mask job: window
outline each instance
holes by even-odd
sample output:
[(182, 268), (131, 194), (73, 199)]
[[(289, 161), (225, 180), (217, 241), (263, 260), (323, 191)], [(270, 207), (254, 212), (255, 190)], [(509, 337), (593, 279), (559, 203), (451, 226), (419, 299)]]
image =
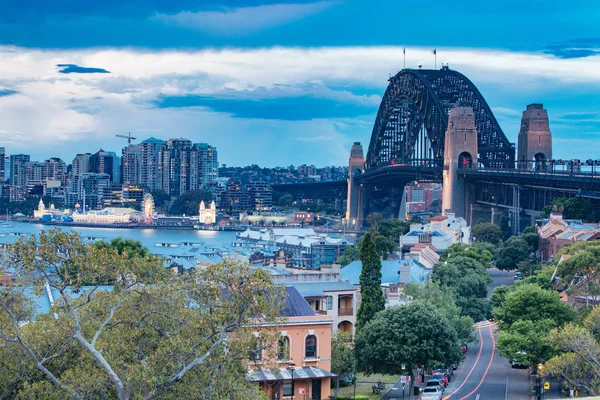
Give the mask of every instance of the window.
[(328, 310), (332, 310), (333, 297), (332, 296), (328, 296), (327, 299), (327, 308)]
[(256, 341), (256, 345), (255, 343), (254, 349), (249, 351), (249, 360), (254, 361), (261, 361), (262, 359), (262, 352), (263, 346), (261, 341), (257, 338)]
[(277, 360), (280, 361), (285, 360), (289, 360), (290, 358), (290, 342), (288, 336), (283, 336), (285, 337), (280, 338), (278, 342), (278, 347)]
[(305, 342), (305, 358), (316, 358), (317, 356), (317, 341), (316, 336), (312, 335), (310, 335), (306, 337)]
[(287, 381), (284, 381), (283, 384), (283, 396), (292, 396), (293, 394), (293, 381), (291, 380)]

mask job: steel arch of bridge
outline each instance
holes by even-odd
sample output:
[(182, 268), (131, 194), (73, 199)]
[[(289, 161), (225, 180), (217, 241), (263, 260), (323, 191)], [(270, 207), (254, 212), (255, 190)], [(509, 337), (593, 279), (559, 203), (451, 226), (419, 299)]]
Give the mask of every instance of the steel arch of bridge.
[(379, 108), (373, 129), (366, 160), (367, 169), (393, 165), (414, 165), (424, 164), (426, 160), (432, 160), (437, 164), (443, 163), (444, 149), (444, 140), (450, 109), (456, 106), (468, 106), (473, 107), (478, 134), (479, 162), (488, 168), (514, 168), (515, 146), (508, 141), (487, 103), (479, 91), (470, 80), (458, 72), (443, 67), (439, 70), (420, 70), (404, 69), (391, 78)]

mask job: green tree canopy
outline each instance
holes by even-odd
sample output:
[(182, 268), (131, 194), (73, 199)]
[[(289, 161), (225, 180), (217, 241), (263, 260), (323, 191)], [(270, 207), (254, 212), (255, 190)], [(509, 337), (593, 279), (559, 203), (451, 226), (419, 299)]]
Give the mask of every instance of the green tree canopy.
[(493, 258), (493, 253), (486, 246), (494, 246), (486, 243), (480, 243), (484, 246), (470, 246), (464, 243), (455, 243), (443, 251), (440, 257), (440, 263), (455, 257), (465, 257), (470, 258), (481, 263), (485, 266), (489, 266)]
[(518, 236), (513, 236), (503, 243), (497, 255), (496, 267), (502, 270), (510, 270), (517, 269), (519, 262), (523, 261), (529, 258), (530, 253), (530, 248), (528, 242)]
[(348, 332), (343, 332), (337, 329), (332, 336), (331, 355), (331, 372), (332, 372), (340, 377), (348, 377), (354, 372), (355, 362), (355, 354), (352, 341), (353, 343), (352, 333)]
[(513, 323), (510, 328), (501, 330), (499, 334), (497, 344), (500, 354), (508, 359), (526, 363), (528, 365), (534, 366), (541, 362), (545, 361), (552, 357), (556, 352), (553, 345), (546, 340), (547, 335), (555, 325), (555, 321), (546, 319), (534, 322), (530, 320), (519, 320)]
[(188, 191), (176, 198), (169, 210), (170, 215), (198, 215), (200, 202), (204, 201), (207, 207), (212, 199), (212, 195), (209, 191), (201, 190), (196, 190), (194, 191)]
[(354, 261), (359, 259), (359, 243), (355, 243), (354, 245), (350, 245), (346, 246), (341, 254), (335, 262), (339, 264), (343, 267), (349, 264)]
[(383, 219), (382, 215), (379, 213), (370, 213), (366, 218), (366, 222), (369, 228), (369, 231), (375, 234), (378, 234), (380, 225)]
[(564, 219), (579, 219), (588, 222), (597, 222), (600, 218), (600, 212), (590, 200), (580, 197), (575, 197), (571, 198), (559, 198), (554, 200), (552, 204), (545, 207), (542, 213), (542, 217), (545, 218), (549, 217), (550, 213), (554, 211), (561, 212)]
[[(161, 258), (140, 256), (137, 252), (120, 252), (116, 247), (84, 244), (76, 233), (52, 230), (40, 232), (39, 236), (24, 237), (6, 250), (2, 268), (17, 277), (14, 285), (1, 291), (0, 302), (0, 365), (7, 366), (0, 375), (0, 386), (6, 386), (24, 398), (71, 398), (168, 399), (188, 398), (245, 399), (261, 398), (255, 386), (244, 381), (245, 362), (255, 340), (249, 320), (260, 314), (266, 323), (276, 323), (283, 295), (272, 283), (266, 272), (229, 261), (177, 278), (163, 269)], [(36, 315), (32, 296), (45, 294), (44, 283), (53, 291), (55, 301), (48, 314)], [(102, 289), (106, 283), (113, 283), (111, 291)], [(83, 287), (84, 281), (94, 285)]]
[(279, 206), (284, 207), (290, 207), (292, 204), (294, 200), (294, 197), (289, 193), (285, 193), (278, 199), (276, 204)]
[(532, 284), (521, 284), (507, 294), (502, 304), (493, 310), (494, 316), (501, 322), (502, 326), (508, 328), (513, 324), (520, 320), (536, 322), (546, 320), (554, 321), (554, 326), (560, 326), (567, 322), (572, 321), (575, 315), (574, 311), (570, 309), (569, 305), (561, 301), (557, 293), (552, 291), (546, 290)]
[(502, 235), (502, 231), (497, 225), (490, 223), (478, 223), (471, 228), (471, 234), (475, 237), (477, 241), (489, 243), (498, 244), (501, 242)]
[[(460, 360), (460, 350), (457, 334), (452, 324), (443, 313), (438, 310), (435, 306), (418, 301), (414, 301), (405, 306), (391, 307), (381, 312), (358, 333), (355, 342), (358, 369), (368, 374), (376, 373), (399, 374), (413, 371), (419, 363), (431, 367), (440, 366), (447, 366), (456, 363)], [(402, 370), (402, 364), (406, 364), (406, 369)]]
[(158, 208), (163, 206), (168, 202), (171, 200), (170, 197), (164, 190), (160, 189), (156, 189), (151, 192), (152, 198), (153, 196), (154, 206)]
[(119, 237), (111, 240), (110, 242), (102, 241), (95, 242), (94, 245), (101, 249), (106, 248), (111, 248), (116, 250), (119, 255), (123, 255), (134, 258), (137, 257), (144, 259), (144, 258), (153, 257), (153, 255), (149, 253), (148, 249), (142, 245), (139, 241), (132, 239), (128, 239)]
[(357, 315), (357, 320), (356, 329), (362, 328), (366, 323), (374, 318), (375, 314), (385, 308), (385, 300), (381, 286), (381, 262), (370, 233), (366, 233), (361, 242), (360, 253), (360, 259), (362, 263), (362, 268), (360, 277), (361, 303)]

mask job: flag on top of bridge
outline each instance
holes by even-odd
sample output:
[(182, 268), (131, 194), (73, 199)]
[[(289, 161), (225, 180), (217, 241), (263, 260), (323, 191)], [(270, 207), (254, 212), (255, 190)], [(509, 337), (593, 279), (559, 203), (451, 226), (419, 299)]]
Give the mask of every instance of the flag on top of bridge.
[(433, 52), (434, 55), (436, 55), (436, 49), (434, 49)]
[(407, 53), (406, 52), (406, 47), (404, 47), (403, 50), (403, 54)]

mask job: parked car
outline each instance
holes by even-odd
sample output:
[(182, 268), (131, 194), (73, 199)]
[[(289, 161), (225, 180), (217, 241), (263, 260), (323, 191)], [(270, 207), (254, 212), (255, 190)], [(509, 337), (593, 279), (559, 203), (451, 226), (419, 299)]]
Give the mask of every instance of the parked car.
[(447, 386), (449, 381), (447, 375), (442, 372), (435, 372), (431, 379), (436, 379), (441, 380), (445, 389)]
[(529, 367), (529, 366), (525, 359), (527, 352), (526, 352), (522, 350), (521, 351), (517, 351), (516, 355), (511, 360), (511, 367), (514, 368), (525, 368)]
[(432, 378), (428, 380), (425, 385), (425, 388), (430, 387), (435, 387), (439, 389), (439, 390), (443, 392), (445, 387), (442, 379), (434, 379)]
[(440, 390), (436, 387), (425, 387), (425, 388), (421, 394), (421, 399), (424, 400), (441, 400), (442, 396), (442, 391)]

